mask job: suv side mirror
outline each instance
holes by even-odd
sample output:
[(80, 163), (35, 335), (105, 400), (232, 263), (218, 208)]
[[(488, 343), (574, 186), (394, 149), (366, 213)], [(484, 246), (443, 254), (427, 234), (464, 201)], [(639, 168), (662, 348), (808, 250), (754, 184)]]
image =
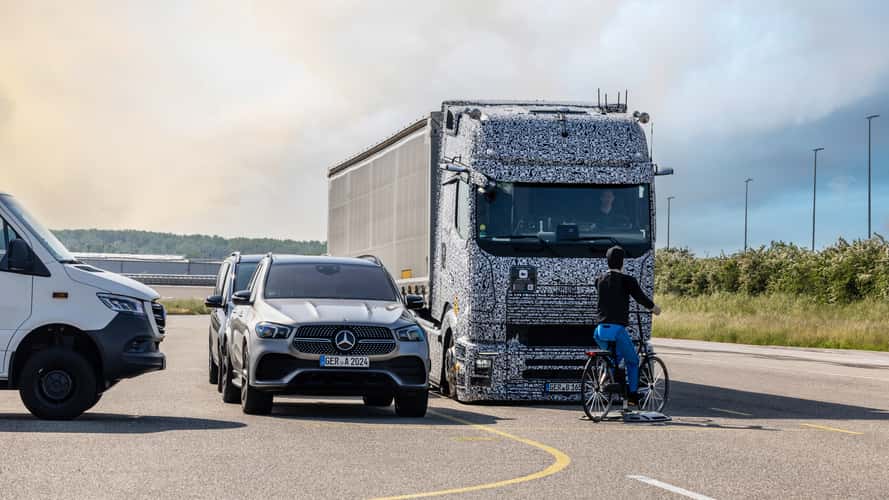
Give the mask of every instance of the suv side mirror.
[(23, 239), (17, 238), (9, 242), (7, 253), (7, 262), (8, 270), (12, 272), (32, 272), (34, 267), (34, 257), (33, 252), (29, 245)]
[(242, 291), (235, 292), (232, 296), (232, 303), (235, 305), (251, 305), (251, 290), (240, 290)]
[(224, 307), (223, 301), (223, 297), (220, 295), (211, 295), (206, 298), (204, 303), (206, 307), (211, 308), (220, 308)]
[(404, 300), (406, 308), (410, 310), (417, 310), (425, 308), (425, 300), (423, 296), (417, 295), (406, 295)]

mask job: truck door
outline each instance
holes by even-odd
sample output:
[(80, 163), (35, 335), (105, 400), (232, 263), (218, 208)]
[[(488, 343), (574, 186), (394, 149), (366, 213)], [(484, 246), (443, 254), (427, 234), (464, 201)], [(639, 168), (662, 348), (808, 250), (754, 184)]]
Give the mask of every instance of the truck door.
[[(5, 352), (14, 333), (31, 315), (33, 279), (30, 275), (8, 272), (7, 251), (9, 242), (20, 237), (10, 225), (0, 216), (0, 360), (5, 360)], [(5, 365), (5, 361), (0, 366), (0, 371)]]

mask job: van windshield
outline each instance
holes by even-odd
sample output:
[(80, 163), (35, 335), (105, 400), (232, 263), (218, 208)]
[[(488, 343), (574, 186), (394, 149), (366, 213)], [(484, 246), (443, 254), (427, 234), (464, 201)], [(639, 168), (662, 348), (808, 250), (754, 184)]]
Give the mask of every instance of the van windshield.
[(13, 197), (9, 195), (0, 194), (0, 202), (6, 209), (10, 211), (17, 220), (27, 231), (31, 235), (38, 240), (47, 251), (58, 261), (62, 263), (71, 263), (76, 262), (75, 258), (60, 241), (35, 218)]
[(645, 184), (603, 185), (538, 184), (498, 182), (495, 192), (488, 195), (478, 195), (476, 228), (478, 241), (483, 248), (500, 253), (504, 252), (512, 253), (543, 246), (550, 256), (588, 256), (612, 245), (621, 245), (633, 256), (641, 255), (651, 246), (651, 214), (649, 185)]
[(365, 300), (396, 302), (396, 291), (385, 269), (375, 266), (328, 263), (274, 263), (268, 273), (264, 294), (265, 299), (288, 299), (293, 298)]

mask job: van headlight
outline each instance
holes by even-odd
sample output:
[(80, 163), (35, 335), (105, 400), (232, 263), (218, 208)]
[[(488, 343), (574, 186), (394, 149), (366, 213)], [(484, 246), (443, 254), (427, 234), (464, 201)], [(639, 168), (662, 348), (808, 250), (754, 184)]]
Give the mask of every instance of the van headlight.
[(399, 329), (395, 332), (397, 336), (400, 341), (411, 341), (416, 342), (423, 341), (424, 337), (422, 329), (416, 325), (411, 326)]
[(141, 301), (127, 297), (104, 293), (98, 293), (97, 296), (100, 301), (110, 309), (116, 312), (143, 315), (145, 314), (143, 305)]
[(292, 327), (268, 322), (261, 322), (256, 325), (254, 329), (257, 336), (263, 339), (284, 339), (288, 337), (292, 331)]

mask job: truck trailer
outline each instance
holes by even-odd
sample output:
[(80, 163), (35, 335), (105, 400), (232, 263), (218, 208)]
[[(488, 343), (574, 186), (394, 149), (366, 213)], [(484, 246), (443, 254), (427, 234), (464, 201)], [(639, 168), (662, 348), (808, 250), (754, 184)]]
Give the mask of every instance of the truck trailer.
[[(578, 400), (585, 351), (595, 345), (596, 301), (595, 277), (607, 270), (605, 251), (616, 244), (626, 250), (625, 272), (636, 277), (648, 295), (653, 293), (655, 228), (655, 176), (670, 173), (652, 163), (642, 125), (649, 119), (647, 113), (628, 113), (626, 104), (496, 101), (445, 101), (440, 108), (374, 146), (329, 168), (328, 242), (330, 255), (354, 257), (373, 254), (391, 272), (404, 294), (423, 295), (427, 305), (418, 313), (430, 343), (431, 379), (444, 394), (460, 401), (501, 400)], [(629, 333), (647, 343), (651, 333), (651, 316), (633, 303)]]

